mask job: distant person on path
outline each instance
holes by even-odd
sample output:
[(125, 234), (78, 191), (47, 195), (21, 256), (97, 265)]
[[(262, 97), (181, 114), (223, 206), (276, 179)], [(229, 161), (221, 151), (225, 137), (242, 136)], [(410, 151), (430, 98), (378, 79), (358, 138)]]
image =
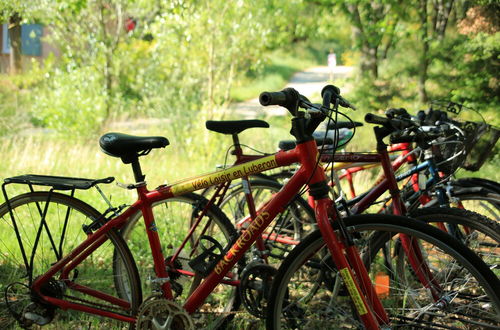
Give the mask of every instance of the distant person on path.
[(337, 64), (336, 55), (333, 51), (332, 49), (331, 49), (328, 55), (328, 64), (330, 75), (329, 79), (331, 83), (333, 80), (333, 75), (335, 68)]

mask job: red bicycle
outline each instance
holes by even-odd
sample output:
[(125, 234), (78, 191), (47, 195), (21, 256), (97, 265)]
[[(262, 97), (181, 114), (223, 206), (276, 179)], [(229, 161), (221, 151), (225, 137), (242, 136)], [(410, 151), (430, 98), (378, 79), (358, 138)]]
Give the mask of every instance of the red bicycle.
[[(315, 214), (319, 229), (288, 255), (274, 282), (268, 321), (269, 326), (337, 325), (355, 327), (361, 324), (370, 329), (390, 326), (456, 324), (466, 327), (471, 324), (498, 325), (500, 284), (498, 278), (475, 254), (441, 231), (409, 218), (381, 215), (361, 215), (342, 219), (330, 197), (325, 173), (318, 165), (318, 150), (311, 133), (331, 112), (329, 104), (349, 106), (331, 87), (323, 91), (324, 105), (315, 105), (306, 101), (293, 89), (260, 95), (262, 104), (276, 104), (286, 107), (292, 115), (292, 133), (297, 141), (297, 148), (148, 191), (138, 159), (153, 149), (165, 147), (169, 141), (162, 137), (137, 137), (116, 133), (105, 134), (100, 140), (101, 149), (132, 166), (136, 182), (127, 187), (138, 192), (138, 200), (130, 206), (111, 207), (103, 215), (76, 198), (53, 191), (84, 189), (111, 181), (35, 176), (23, 176), (6, 179), (6, 183), (51, 186), (48, 192), (32, 192), (9, 199), (0, 207), (1, 231), (1, 240), (9, 249), (2, 249), (0, 265), (10, 277), (1, 281), (5, 294), (5, 305), (11, 315), (23, 325), (48, 323), (53, 320), (56, 308), (75, 310), (136, 324), (139, 329), (159, 328), (166, 329), (192, 328), (196, 325), (219, 325), (228, 320), (236, 303), (234, 293), (239, 284), (239, 264), (245, 253), (288, 202), (306, 185), (315, 200)], [(237, 236), (231, 223), (214, 205), (205, 209), (204, 200), (191, 194), (195, 190), (293, 163), (301, 163), (300, 169), (276, 195), (260, 209), (242, 234)], [(387, 300), (381, 299), (369, 275), (385, 267), (376, 257), (382, 250), (391, 249), (390, 242), (400, 242), (399, 274), (405, 277), (394, 276)], [(154, 293), (141, 303), (141, 283), (129, 249), (151, 248), (153, 275), (150, 280)], [(144, 219), (148, 244), (126, 245), (117, 232), (134, 217)], [(186, 213), (170, 214), (169, 201), (186, 201)], [(157, 221), (164, 215), (174, 217), (166, 219), (168, 226), (160, 228)], [(86, 235), (84, 241), (71, 240), (70, 232)], [(300, 286), (314, 278), (317, 287)], [(161, 231), (168, 232), (169, 240), (158, 239)], [(307, 296), (295, 301), (296, 294), (307, 292)], [(185, 224), (193, 219), (197, 219), (188, 230)], [(299, 275), (297, 281), (289, 281), (293, 274)], [(369, 251), (361, 257), (357, 249)], [(81, 216), (73, 221), (74, 213)]]

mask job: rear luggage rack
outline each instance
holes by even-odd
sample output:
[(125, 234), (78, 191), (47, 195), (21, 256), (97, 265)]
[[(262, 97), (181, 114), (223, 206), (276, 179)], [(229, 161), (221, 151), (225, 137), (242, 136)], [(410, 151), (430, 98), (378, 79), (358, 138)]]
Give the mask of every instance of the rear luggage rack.
[(4, 179), (5, 184), (15, 183), (22, 184), (26, 184), (30, 186), (30, 187), (34, 185), (41, 186), (49, 186), (56, 190), (73, 190), (77, 189), (86, 190), (101, 183), (108, 184), (114, 181), (115, 177), (109, 177), (101, 179), (91, 179), (70, 177), (54, 176), (28, 174), (8, 178)]

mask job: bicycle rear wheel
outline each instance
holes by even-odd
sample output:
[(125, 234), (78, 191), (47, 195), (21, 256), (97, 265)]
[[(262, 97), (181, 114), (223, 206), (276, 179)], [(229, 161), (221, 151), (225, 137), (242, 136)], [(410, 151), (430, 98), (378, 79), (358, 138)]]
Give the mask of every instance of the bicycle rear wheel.
[[(500, 307), (500, 284), (498, 279), (475, 254), (442, 231), (415, 220), (403, 217), (380, 215), (359, 215), (344, 219), (348, 230), (352, 233), (359, 248), (363, 253), (363, 257), (377, 292), (390, 318), (392, 327), (402, 327), (447, 328), (451, 325), (454, 328), (496, 327), (500, 325), (499, 313)], [(291, 328), (317, 328), (330, 329), (362, 327), (351, 300), (326, 247), (321, 234), (317, 231), (305, 239), (289, 255), (282, 264), (274, 280), (267, 312), (267, 325), (269, 329)], [(400, 251), (399, 234), (406, 234), (419, 241), (434, 278), (438, 280), (441, 287), (440, 299), (436, 301), (416, 278), (415, 273), (408, 264), (404, 254), (396, 253)], [(393, 255), (388, 264), (384, 254), (388, 251)]]
[[(234, 227), (223, 213), (215, 206), (206, 207), (207, 200), (199, 195), (189, 193), (184, 195), (158, 201), (151, 206), (155, 219), (155, 223), (169, 271), (170, 282), (174, 292), (176, 302), (182, 304), (189, 295), (202, 281), (206, 272), (210, 271), (214, 261), (227, 251), (237, 237)], [(195, 324), (200, 327), (216, 328), (222, 326), (234, 317), (233, 311), (237, 309), (240, 303), (237, 293), (237, 284), (219, 284), (206, 300), (204, 304), (193, 317)], [(127, 222), (121, 230), (121, 234), (130, 248), (140, 270), (140, 275), (143, 280), (143, 292), (155, 293), (158, 289), (152, 281), (156, 277), (154, 270), (149, 244), (143, 225), (142, 212), (137, 212)], [(219, 256), (212, 255), (205, 258), (200, 257), (205, 250), (202, 246), (209, 247), (216, 246), (215, 251)], [(225, 280), (237, 280), (240, 269), (238, 264)], [(200, 218), (201, 222), (194, 229), (192, 236), (188, 237), (188, 232), (197, 219), (206, 210), (206, 214)], [(180, 251), (177, 258), (173, 258), (185, 238), (188, 238), (185, 245)]]
[[(0, 304), (0, 327), (12, 325), (14, 318), (22, 319), (27, 326), (30, 322), (24, 318), (26, 313), (43, 314), (50, 320), (53, 316), (54, 308), (50, 306), (41, 307), (31, 298), (29, 289), (34, 279), (43, 274), (55, 263), (86, 239), (88, 235), (82, 230), (82, 225), (88, 225), (101, 216), (99, 212), (87, 204), (75, 198), (63, 194), (44, 192), (33, 192), (14, 197), (8, 201), (10, 209), (6, 203), (0, 206), (0, 291), (5, 297)], [(123, 314), (134, 315), (142, 299), (139, 276), (133, 259), (127, 247), (119, 235), (111, 230), (107, 241), (73, 270), (70, 275), (69, 281), (92, 288), (129, 301), (131, 305), (130, 310), (119, 310), (99, 300), (90, 297), (70, 288), (67, 282), (55, 275), (42, 290), (53, 296), (80, 303), (84, 300), (87, 305), (102, 309), (106, 308)], [(60, 315), (57, 320), (63, 323), (62, 327), (70, 327), (89, 326), (89, 321), (103, 324), (102, 319), (77, 312), (69, 312)], [(113, 263), (113, 252), (120, 263), (120, 279), (116, 278), (113, 269), (117, 264)], [(45, 214), (45, 225), (42, 224), (42, 214)]]
[(455, 204), (466, 209), (483, 215), (500, 223), (500, 195), (483, 189), (479, 191), (470, 193), (464, 192), (460, 193), (458, 192), (451, 195), (457, 199)]
[(492, 191), (493, 192), (497, 194), (500, 194), (500, 184), (494, 181), (482, 178), (462, 178), (454, 180), (452, 182), (459, 186), (466, 187), (482, 187)]

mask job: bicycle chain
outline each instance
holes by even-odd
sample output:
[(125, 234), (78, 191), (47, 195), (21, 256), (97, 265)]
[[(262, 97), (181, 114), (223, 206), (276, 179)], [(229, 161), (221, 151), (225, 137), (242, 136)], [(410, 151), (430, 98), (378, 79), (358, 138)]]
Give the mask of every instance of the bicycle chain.
[(65, 295), (62, 297), (67, 298), (68, 298), (78, 302), (87, 304), (88, 307), (104, 308), (105, 310), (110, 311), (114, 311), (118, 310), (115, 306), (111, 305), (107, 305), (101, 304), (87, 300), (82, 298), (76, 297), (69, 295)]

